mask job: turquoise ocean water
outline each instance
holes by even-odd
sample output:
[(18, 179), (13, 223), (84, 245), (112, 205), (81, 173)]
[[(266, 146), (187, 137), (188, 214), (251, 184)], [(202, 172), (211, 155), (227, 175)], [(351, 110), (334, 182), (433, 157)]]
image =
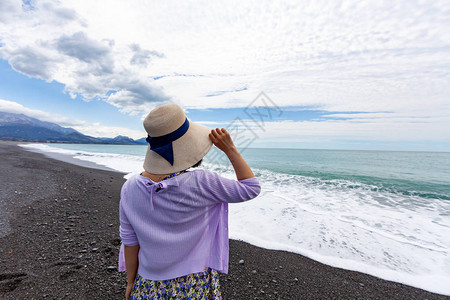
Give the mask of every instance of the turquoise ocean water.
[[(230, 237), (243, 240), (262, 247), (291, 251), (301, 254), (330, 265), (363, 272), (440, 293), (450, 295), (450, 153), (431, 152), (355, 151), (333, 150), (263, 149), (244, 149), (243, 155), (258, 177), (263, 188), (261, 194), (257, 199), (237, 205), (230, 205)], [(35, 150), (61, 153), (100, 164), (127, 173), (140, 173), (147, 146), (46, 144), (26, 146)], [(235, 178), (232, 169), (224, 156), (212, 150), (204, 160), (203, 167), (229, 178)]]
[[(326, 181), (331, 184), (335, 184), (332, 180), (345, 180), (366, 184), (376, 189), (386, 190), (407, 195), (416, 195), (427, 198), (450, 200), (450, 152), (424, 152), (333, 150), (283, 149), (248, 148), (243, 150), (243, 155), (251, 167), (260, 169), (269, 170), (276, 173), (306, 176)], [(94, 153), (106, 153), (127, 155), (140, 157), (144, 157), (147, 146), (120, 145), (48, 144), (51, 147), (69, 150), (87, 151)], [(223, 163), (225, 159), (221, 158), (218, 162)], [(207, 155), (205, 162), (209, 161)]]

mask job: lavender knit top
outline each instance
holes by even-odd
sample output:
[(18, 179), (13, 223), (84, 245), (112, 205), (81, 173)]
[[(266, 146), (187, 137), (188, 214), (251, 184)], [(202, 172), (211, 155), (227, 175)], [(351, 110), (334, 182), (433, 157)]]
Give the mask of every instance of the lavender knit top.
[(165, 280), (199, 272), (208, 267), (224, 273), (228, 272), (229, 247), (228, 234), (228, 203), (236, 203), (246, 201), (254, 198), (260, 193), (260, 186), (257, 179), (253, 178), (237, 181), (224, 178), (215, 173), (200, 169), (187, 172), (160, 182), (154, 182), (150, 179), (141, 175), (136, 175), (128, 179), (122, 187), (120, 205), (120, 234), (123, 245), (129, 246), (140, 245), (140, 250), (138, 256), (139, 263), (138, 272), (143, 278), (153, 280)]

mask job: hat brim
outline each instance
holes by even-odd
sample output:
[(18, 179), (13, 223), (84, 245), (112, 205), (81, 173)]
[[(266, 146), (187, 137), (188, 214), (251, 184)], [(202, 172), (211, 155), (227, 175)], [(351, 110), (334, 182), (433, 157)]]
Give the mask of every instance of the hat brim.
[(149, 144), (146, 154), (143, 166), (145, 171), (154, 174), (169, 174), (187, 169), (195, 164), (203, 158), (208, 153), (212, 146), (212, 142), (209, 138), (209, 134), (212, 130), (207, 127), (193, 122), (190, 122), (188, 131), (180, 138), (172, 142), (174, 158), (173, 166), (164, 158), (157, 153), (151, 150)]

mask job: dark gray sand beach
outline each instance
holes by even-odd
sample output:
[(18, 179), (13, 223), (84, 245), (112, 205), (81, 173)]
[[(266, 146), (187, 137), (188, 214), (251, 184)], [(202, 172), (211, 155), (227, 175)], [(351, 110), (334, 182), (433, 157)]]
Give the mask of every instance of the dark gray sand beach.
[[(118, 206), (121, 186), (124, 182), (123, 174), (102, 170), (86, 168), (49, 158), (41, 154), (26, 151), (12, 143), (0, 142), (0, 299), (122, 299), (125, 291), (126, 275), (117, 271), (117, 259), (120, 243), (118, 232)], [(450, 299), (444, 296), (356, 272), (331, 267), (293, 253), (263, 249), (238, 241), (230, 240), (230, 269), (228, 275), (221, 274), (222, 291), (224, 299)]]

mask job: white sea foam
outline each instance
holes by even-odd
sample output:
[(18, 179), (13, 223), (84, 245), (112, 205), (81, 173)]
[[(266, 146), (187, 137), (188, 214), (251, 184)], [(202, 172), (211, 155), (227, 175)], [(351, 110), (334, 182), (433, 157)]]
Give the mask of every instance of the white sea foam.
[[(326, 181), (310, 177), (283, 174), (270, 171), (254, 169), (262, 186), (261, 195), (255, 200), (230, 206), (230, 238), (243, 240), (265, 248), (295, 252), (332, 266), (363, 272), (382, 278), (410, 285), (441, 294), (450, 295), (450, 218), (448, 214), (450, 207), (450, 201), (409, 196), (382, 190), (374, 186), (342, 180), (330, 180)], [(24, 146), (30, 148), (67, 154), (76, 158), (97, 163), (127, 173), (141, 172), (143, 158), (132, 155), (69, 150), (34, 144)], [(206, 163), (205, 168), (215, 171), (228, 178), (236, 178), (230, 166), (213, 165)]]
[(46, 153), (56, 153), (70, 156), (76, 159), (90, 162), (116, 170), (123, 173), (127, 173), (126, 178), (137, 172), (141, 172), (144, 159), (139, 156), (113, 153), (95, 152), (85, 151), (81, 150), (63, 149), (57, 147), (44, 144), (22, 144), (20, 146), (33, 151), (38, 151)]

